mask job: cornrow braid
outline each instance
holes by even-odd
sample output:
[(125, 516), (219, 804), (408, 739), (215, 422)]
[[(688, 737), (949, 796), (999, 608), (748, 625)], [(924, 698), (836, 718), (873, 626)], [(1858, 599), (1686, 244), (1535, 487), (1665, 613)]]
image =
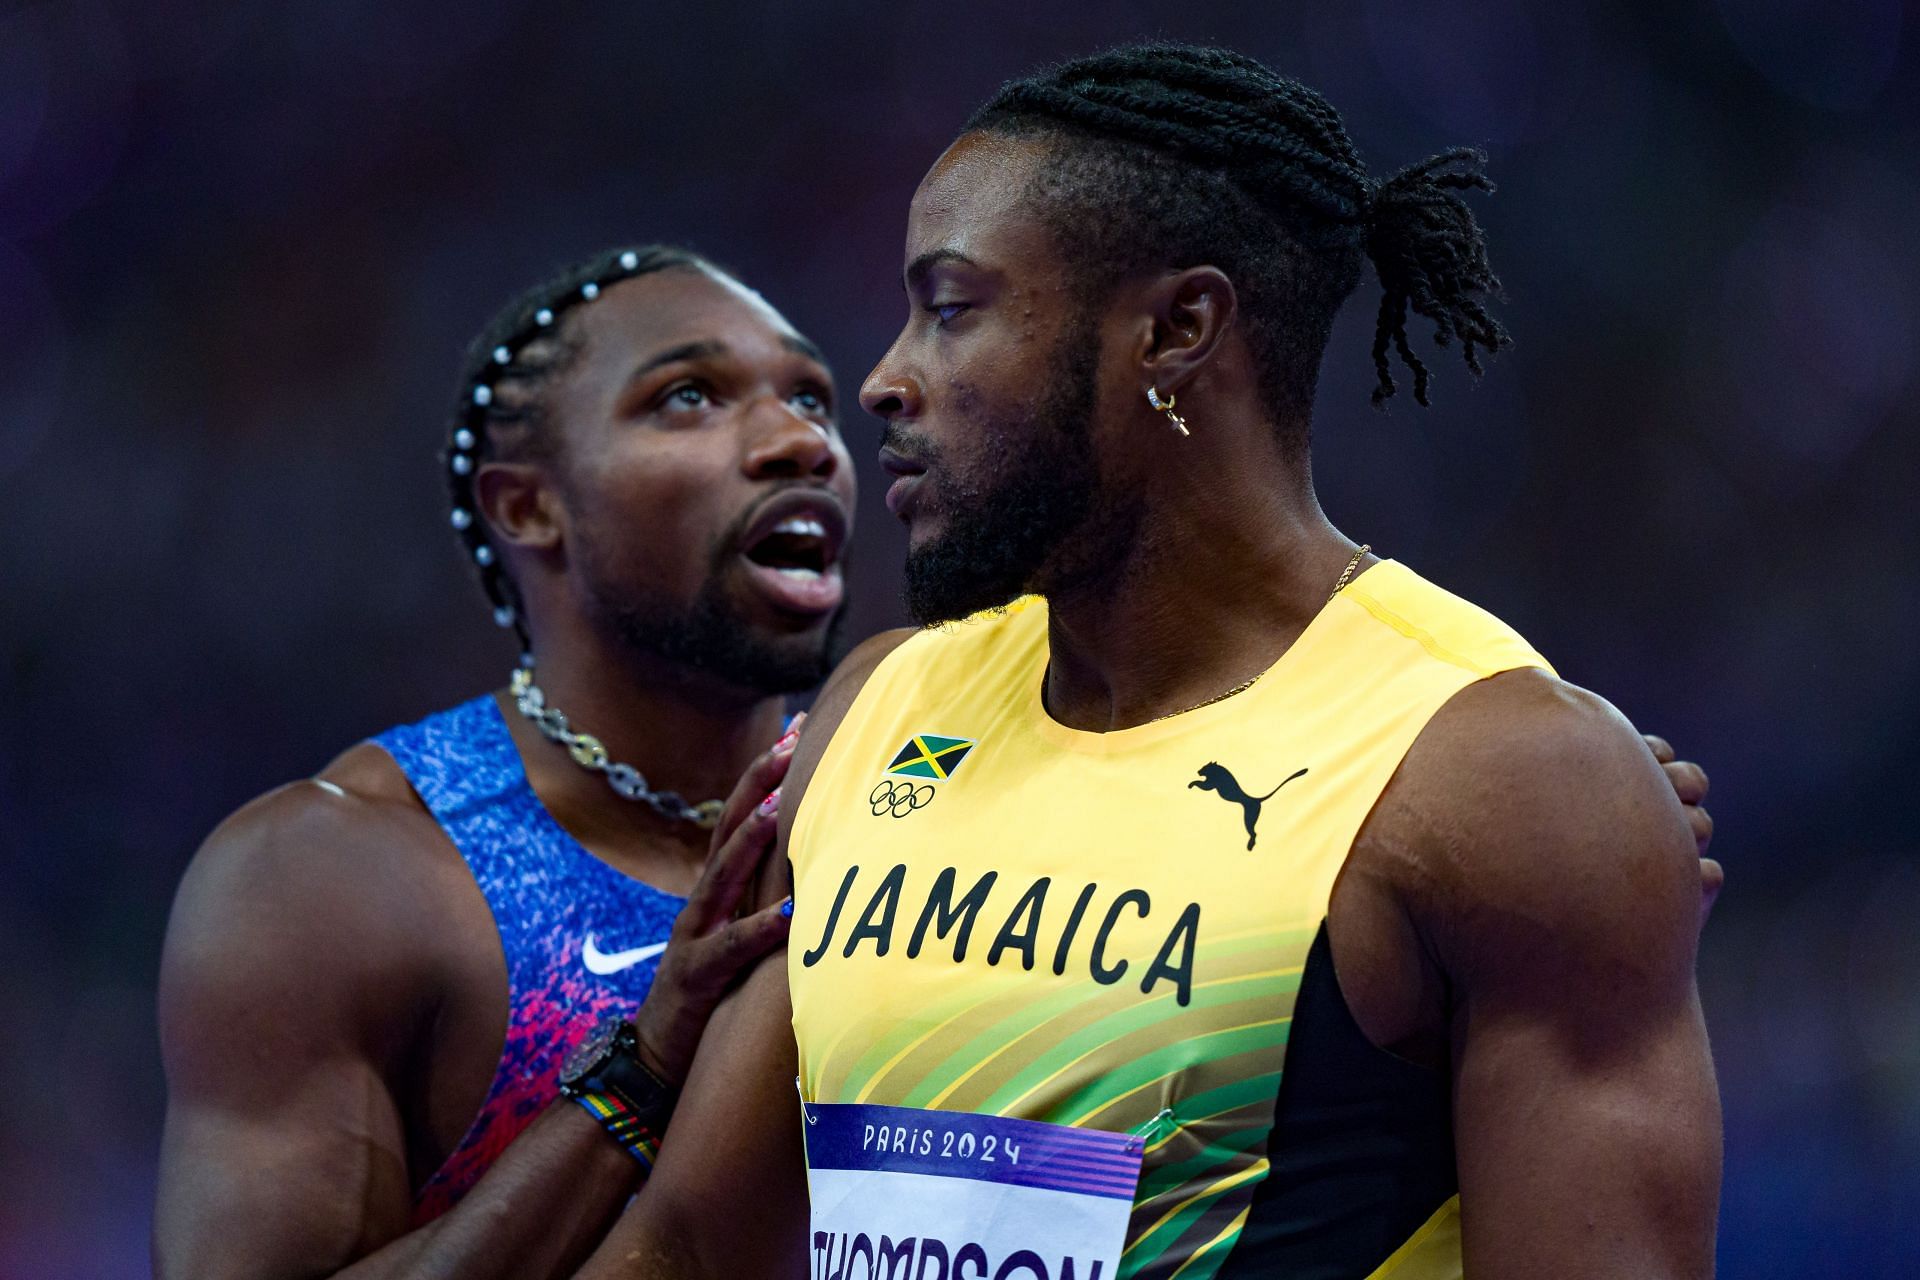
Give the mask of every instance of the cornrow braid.
[(501, 310), (470, 345), (464, 361), (457, 400), (443, 457), (451, 504), (450, 520), (493, 608), (494, 622), (515, 631), (525, 651), (531, 642), (519, 593), (490, 540), (474, 493), (474, 476), (483, 461), (518, 461), (547, 456), (556, 442), (547, 418), (550, 384), (569, 367), (581, 348), (578, 334), (566, 323), (571, 313), (620, 281), (667, 269), (718, 270), (698, 255), (678, 247), (653, 245), (610, 251), (569, 268), (520, 295)]
[(1487, 258), (1484, 234), (1459, 193), (1493, 190), (1478, 150), (1451, 149), (1378, 182), (1368, 173), (1337, 111), (1317, 92), (1231, 49), (1152, 42), (1117, 48), (1008, 83), (973, 115), (966, 128), (1062, 142), (1035, 189), (1066, 258), (1096, 290), (1138, 268), (1214, 264), (1229, 273), (1240, 292), (1248, 336), (1261, 368), (1262, 393), (1277, 418), (1309, 419), (1319, 364), (1339, 305), (1358, 285), (1362, 260), (1370, 257), (1382, 286), (1373, 350), (1377, 408), (1396, 393), (1389, 350), (1411, 370), (1416, 402), (1429, 404), (1430, 373), (1407, 340), (1408, 311), (1430, 319), (1438, 346), (1459, 338), (1468, 370), (1482, 373), (1480, 354), (1511, 344), (1480, 298), (1500, 290)]

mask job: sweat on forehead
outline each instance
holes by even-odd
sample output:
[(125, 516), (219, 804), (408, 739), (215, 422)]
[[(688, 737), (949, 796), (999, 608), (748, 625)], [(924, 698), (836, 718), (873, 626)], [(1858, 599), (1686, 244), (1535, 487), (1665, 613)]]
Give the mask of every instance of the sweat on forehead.
[(1049, 147), (1044, 143), (983, 133), (964, 134), (932, 167), (916, 192), (909, 213), (904, 283), (910, 292), (925, 292), (941, 268), (992, 274), (1014, 289), (1047, 291), (1065, 283), (1063, 248), (1041, 202), (1033, 198), (1050, 163)]
[(952, 237), (964, 239), (974, 228), (1023, 213), (1033, 182), (1043, 168), (1051, 148), (1048, 142), (977, 131), (963, 134), (936, 161), (923, 178), (912, 199), (910, 218), (917, 228), (940, 229)]
[(915, 197), (916, 210), (932, 213), (952, 213), (961, 203), (973, 207), (1000, 205), (1017, 196), (1026, 178), (1048, 153), (1051, 145), (1045, 140), (977, 130), (963, 133), (936, 160), (922, 180)]

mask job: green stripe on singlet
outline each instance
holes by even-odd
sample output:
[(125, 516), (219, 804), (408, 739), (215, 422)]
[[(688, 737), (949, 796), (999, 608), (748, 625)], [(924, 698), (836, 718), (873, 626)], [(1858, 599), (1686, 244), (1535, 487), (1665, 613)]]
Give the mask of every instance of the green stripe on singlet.
[(1136, 1208), (1160, 1196), (1203, 1178), (1209, 1170), (1245, 1155), (1248, 1150), (1258, 1145), (1271, 1131), (1270, 1124), (1262, 1123), (1224, 1136), (1187, 1160), (1149, 1170), (1142, 1175), (1135, 1193)]
[(1081, 1125), (1125, 1096), (1192, 1069), (1197, 1061), (1205, 1062), (1285, 1045), (1290, 1018), (1271, 1018), (1206, 1033), (1164, 1047), (1107, 1072), (1077, 1090), (1050, 1109), (1061, 1123)]
[[(1264, 1174), (1265, 1161), (1261, 1160), (1224, 1173), (1215, 1185), (1194, 1195), (1190, 1201), (1159, 1219), (1143, 1235), (1128, 1242), (1123, 1253), (1122, 1273), (1127, 1274), (1153, 1263), (1174, 1250), (1177, 1256), (1185, 1258), (1185, 1251), (1177, 1251), (1185, 1235), (1227, 1197), (1250, 1197), (1252, 1188)], [(1189, 1246), (1196, 1246), (1206, 1241), (1195, 1240)], [(1206, 1233), (1208, 1238), (1217, 1233), (1217, 1229)], [(1229, 1204), (1232, 1213), (1240, 1212)], [(1228, 1250), (1222, 1249), (1222, 1259)]]
[[(945, 1105), (946, 1095), (972, 1074), (1007, 1052), (1028, 1060), (1014, 1080), (1042, 1080), (1096, 1047), (1184, 1012), (1168, 1004), (1175, 992), (1169, 987), (1139, 1003), (1074, 1030), (1071, 1016), (1087, 1003), (1088, 989), (1076, 982), (1042, 999), (1011, 1004), (1011, 1011), (966, 1040), (933, 1067), (915, 1070), (917, 1078), (894, 1098), (888, 1098), (879, 1075), (908, 1068), (910, 1060), (900, 1052), (928, 1039), (926, 1024), (877, 1039), (860, 1056), (836, 1090), (837, 1096), (850, 1099), (871, 1093), (895, 1105), (924, 1107)], [(1250, 975), (1229, 975), (1197, 985), (1189, 1010), (1291, 992), (1299, 986), (1297, 965), (1250, 994), (1243, 985)], [(1248, 956), (1253, 952), (1279, 952), (1298, 940), (1293, 932), (1251, 932), (1215, 942), (1210, 948), (1210, 964), (1219, 965), (1228, 957), (1267, 963), (1273, 956)], [(1005, 1102), (1021, 1091), (1002, 1088), (976, 1110), (999, 1115)], [(940, 1023), (982, 1007), (985, 1002), (953, 1001), (940, 1013)], [(1058, 1020), (1065, 1023), (1056, 1042), (1047, 1044), (1046, 1026)]]
[[(1084, 1027), (1035, 1057), (1027, 1066), (987, 1098), (979, 1110), (991, 1114), (1029, 1114), (1019, 1106), (1042, 1085), (1072, 1065), (1132, 1033), (1150, 1029), (1182, 1012), (1246, 1004), (1249, 1017), (1272, 1007), (1277, 998), (1298, 988), (1298, 969), (1270, 974), (1259, 974), (1221, 982), (1206, 989), (1197, 989), (1189, 1006), (1184, 1011), (1173, 1005), (1170, 991)], [(1048, 1106), (1045, 1119), (1068, 1124), (1075, 1112), (1062, 1105)], [(1127, 1074), (1131, 1083), (1113, 1093), (1125, 1092), (1143, 1082), (1132, 1068), (1120, 1068), (1111, 1078)], [(1208, 1038), (1203, 1036), (1184, 1039), (1161, 1050), (1162, 1055)]]

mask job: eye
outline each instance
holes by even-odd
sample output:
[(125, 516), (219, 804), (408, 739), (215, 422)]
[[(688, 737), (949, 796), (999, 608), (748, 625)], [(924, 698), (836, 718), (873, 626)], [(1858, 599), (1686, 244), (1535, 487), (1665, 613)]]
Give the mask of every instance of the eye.
[(794, 392), (790, 401), (804, 412), (809, 414), (824, 415), (831, 413), (830, 397), (824, 390), (815, 386), (804, 386)]
[(710, 397), (706, 389), (697, 383), (683, 382), (668, 389), (662, 400), (663, 406), (677, 408), (698, 408), (710, 403)]
[(970, 308), (970, 304), (957, 302), (930, 304), (926, 309), (936, 317), (936, 323), (941, 327), (946, 327)]

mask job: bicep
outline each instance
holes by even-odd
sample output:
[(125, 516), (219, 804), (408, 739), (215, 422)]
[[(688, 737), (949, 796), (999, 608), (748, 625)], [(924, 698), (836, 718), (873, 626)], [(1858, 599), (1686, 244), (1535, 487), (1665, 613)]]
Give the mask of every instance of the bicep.
[(268, 1098), (253, 1083), (235, 1084), (222, 1073), (182, 1070), (172, 1063), (155, 1229), (156, 1275), (189, 1277), (327, 1276), (403, 1233), (411, 1197), (398, 1113), (379, 1075), (365, 1062), (343, 1059), (289, 1071), (282, 1062), (256, 1064), (273, 1088)]
[(1468, 1274), (1475, 1277), (1704, 1276), (1710, 1273), (1720, 1167), (1719, 1105), (1704, 1026), (1697, 998), (1647, 1017), (1633, 1035), (1606, 1054), (1590, 1054), (1560, 1024), (1581, 1014), (1571, 991), (1568, 1009), (1529, 1017), (1519, 1011), (1476, 1013), (1456, 1059), (1455, 1120), (1464, 1250)]
[(161, 1044), (167, 1080), (167, 1105), (154, 1236), (156, 1271), (162, 1276), (243, 1277), (327, 1275), (404, 1231), (410, 1204), (404, 1129), (388, 1082), (369, 1046), (397, 1037), (399, 1028), (372, 1026), (362, 962), (386, 970), (387, 1013), (400, 1011), (402, 960), (328, 905), (328, 896), (290, 872), (292, 860), (279, 857), (271, 836), (210, 841), (183, 884), (168, 931), (159, 992)]
[(796, 1081), (796, 1057), (786, 985), (785, 950), (769, 956), (716, 1011), (706, 1031), (653, 1172), (641, 1194), (580, 1277), (642, 1276), (649, 1280), (747, 1276), (776, 1278), (805, 1275), (807, 1200)]
[(1672, 791), (1628, 725), (1600, 700), (1564, 688), (1530, 714), (1538, 733), (1520, 732), (1518, 762), (1482, 762), (1478, 778), (1455, 778), (1460, 790), (1483, 788), (1477, 813), (1464, 820), (1465, 876), (1441, 930), (1439, 951), (1454, 987), (1455, 1125), (1465, 1259), (1475, 1277), (1700, 1276), (1710, 1274), (1720, 1166), (1720, 1123), (1717, 1091), (1694, 976), (1699, 913), (1697, 856)]

